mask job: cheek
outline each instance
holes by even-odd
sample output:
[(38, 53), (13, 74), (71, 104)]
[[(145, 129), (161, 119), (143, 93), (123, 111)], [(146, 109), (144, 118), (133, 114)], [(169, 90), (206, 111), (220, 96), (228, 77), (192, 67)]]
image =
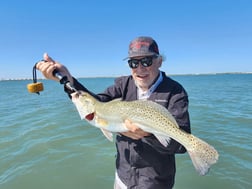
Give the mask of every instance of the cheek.
[(133, 76), (138, 74), (139, 73), (138, 68), (136, 69), (131, 69), (131, 73)]
[(135, 70), (133, 69), (131, 69), (131, 75), (134, 75), (135, 74)]

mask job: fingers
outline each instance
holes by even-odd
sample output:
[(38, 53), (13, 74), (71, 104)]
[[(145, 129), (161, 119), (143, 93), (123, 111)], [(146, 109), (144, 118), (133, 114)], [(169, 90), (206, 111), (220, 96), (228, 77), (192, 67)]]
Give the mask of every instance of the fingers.
[(126, 119), (124, 123), (125, 123), (125, 125), (129, 130), (130, 131), (137, 134), (141, 135), (145, 135), (147, 133), (144, 131), (135, 124), (130, 121), (131, 120)]
[(50, 62), (56, 62), (46, 53), (44, 53), (43, 58), (45, 61)]
[(54, 62), (49, 62), (41, 61), (36, 64), (36, 68), (42, 72), (42, 73), (47, 79), (51, 79), (55, 80), (57, 79), (53, 76), (53, 72), (56, 68), (56, 66)]
[(58, 80), (55, 76), (54, 78), (53, 72), (56, 68), (57, 70), (57, 63), (46, 53), (44, 53), (43, 58), (43, 60), (37, 63), (36, 66), (37, 69), (42, 72), (43, 75), (48, 79), (50, 79), (58, 81)]
[(55, 81), (59, 81), (59, 79), (58, 78), (54, 76), (53, 71), (56, 70), (62, 75), (67, 77), (68, 80), (72, 85), (74, 80), (72, 76), (68, 70), (65, 66), (61, 64), (56, 61), (55, 61), (46, 53), (44, 53), (43, 56), (43, 60), (39, 62), (36, 64), (36, 68), (41, 71), (44, 76), (48, 79), (55, 80)]
[(127, 132), (120, 133), (122, 134), (133, 139), (137, 140), (142, 138), (143, 137), (148, 136), (151, 134), (149, 133), (144, 131), (140, 128), (138, 127), (133, 123), (129, 120), (125, 120), (125, 126), (130, 130)]
[(140, 136), (131, 132), (122, 132), (121, 134), (130, 138), (135, 139), (133, 140), (138, 140), (142, 138), (142, 136)]

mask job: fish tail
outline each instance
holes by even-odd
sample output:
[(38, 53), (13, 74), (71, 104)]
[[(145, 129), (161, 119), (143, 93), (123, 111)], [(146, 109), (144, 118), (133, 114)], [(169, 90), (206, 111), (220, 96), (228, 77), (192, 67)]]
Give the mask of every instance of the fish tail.
[(218, 153), (213, 147), (202, 140), (192, 135), (190, 135), (190, 141), (191, 145), (188, 149), (187, 147), (187, 151), (192, 161), (195, 168), (200, 175), (206, 175), (208, 172), (210, 168), (210, 166), (216, 163), (218, 159)]

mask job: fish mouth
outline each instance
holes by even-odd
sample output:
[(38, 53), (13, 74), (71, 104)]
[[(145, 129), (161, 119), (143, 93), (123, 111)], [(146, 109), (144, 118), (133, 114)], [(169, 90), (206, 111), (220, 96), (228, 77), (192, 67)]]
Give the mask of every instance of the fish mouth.
[(70, 94), (72, 98), (73, 99), (77, 99), (81, 96), (82, 92), (80, 91), (78, 91)]
[(72, 101), (75, 105), (78, 111), (81, 118), (82, 119), (84, 119), (88, 121), (92, 121), (93, 120), (95, 116), (95, 112), (91, 112), (92, 110), (89, 111), (88, 108), (88, 104), (84, 103), (81, 102), (82, 98), (86, 96), (86, 93), (82, 91), (77, 91), (71, 94)]

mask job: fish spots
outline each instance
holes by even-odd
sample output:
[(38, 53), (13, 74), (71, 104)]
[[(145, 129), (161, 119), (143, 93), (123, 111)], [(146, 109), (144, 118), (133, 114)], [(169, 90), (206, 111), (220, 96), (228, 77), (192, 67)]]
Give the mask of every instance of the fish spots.
[[(107, 102), (101, 102), (92, 97), (87, 94), (78, 98), (79, 100), (80, 108), (77, 110), (82, 113), (83, 117), (96, 127), (101, 128), (109, 132), (122, 132), (123, 129), (125, 129), (124, 124), (125, 126), (124, 120), (128, 119), (139, 126), (143, 130), (150, 133), (154, 134), (159, 140), (163, 144), (168, 145), (167, 137), (171, 138), (175, 140), (185, 147), (192, 160), (193, 164), (201, 176), (207, 174), (211, 165), (217, 162), (219, 156), (217, 151), (211, 146), (207, 143), (200, 139), (180, 129), (175, 119), (171, 113), (164, 107), (154, 102), (150, 101), (143, 101), (139, 100), (133, 101), (126, 101), (114, 100)], [(107, 132), (104, 132), (106, 137), (111, 138), (111, 134), (107, 134)]]

